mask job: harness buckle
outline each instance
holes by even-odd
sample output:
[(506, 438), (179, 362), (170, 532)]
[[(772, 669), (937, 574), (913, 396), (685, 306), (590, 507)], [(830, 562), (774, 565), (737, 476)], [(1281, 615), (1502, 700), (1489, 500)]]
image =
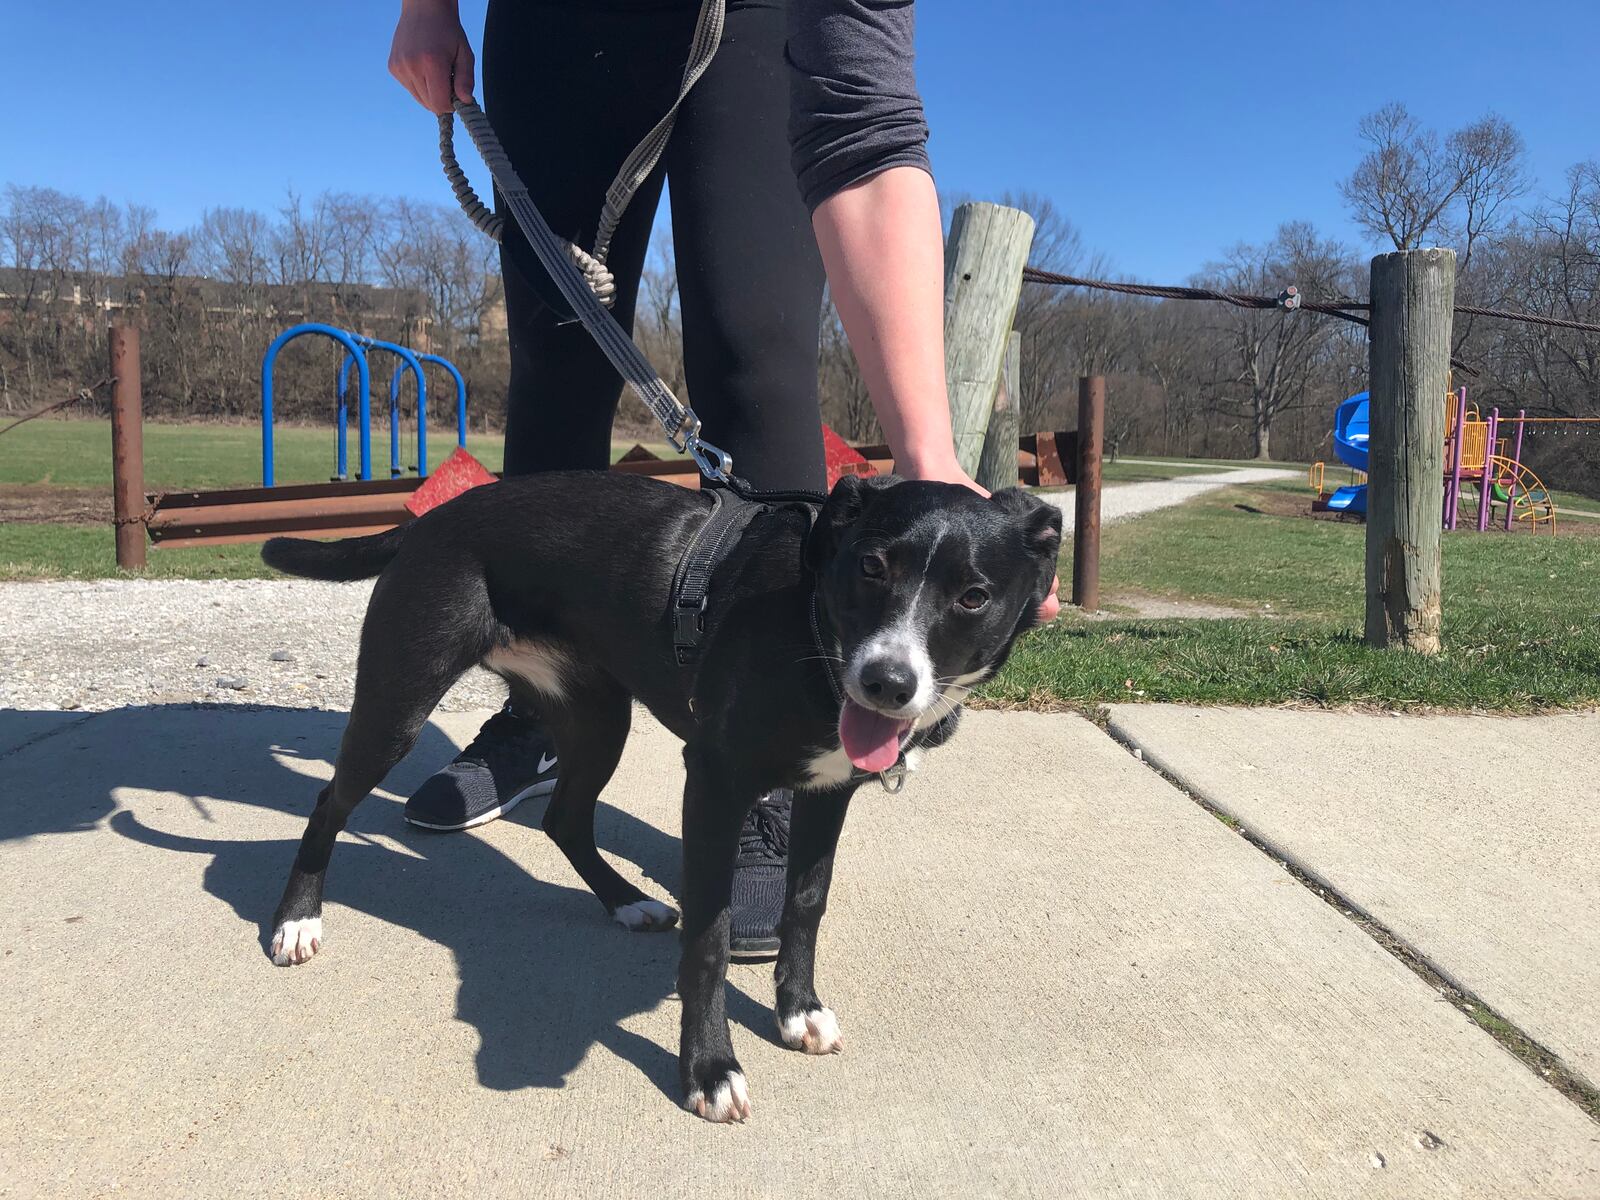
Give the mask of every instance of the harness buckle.
[(681, 606), (673, 611), (673, 636), (675, 652), (679, 665), (687, 665), (704, 632), (703, 618), (708, 601), (703, 597), (697, 605)]

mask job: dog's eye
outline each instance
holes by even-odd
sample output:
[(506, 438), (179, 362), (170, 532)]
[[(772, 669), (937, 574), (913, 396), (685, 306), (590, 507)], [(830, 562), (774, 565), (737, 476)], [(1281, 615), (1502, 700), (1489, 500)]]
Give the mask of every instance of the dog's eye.
[(876, 554), (863, 555), (860, 561), (861, 572), (865, 577), (873, 579), (882, 579), (886, 573), (886, 564), (882, 557)]
[(986, 606), (990, 599), (989, 593), (982, 588), (974, 587), (967, 590), (958, 600), (961, 607), (969, 611), (977, 611)]

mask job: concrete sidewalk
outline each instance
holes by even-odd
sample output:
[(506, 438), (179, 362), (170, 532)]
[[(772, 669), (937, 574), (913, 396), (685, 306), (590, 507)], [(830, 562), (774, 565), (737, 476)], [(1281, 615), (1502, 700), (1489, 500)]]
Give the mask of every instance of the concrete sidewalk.
[(1600, 713), (1524, 718), (1337, 713), (1151, 705), (1114, 707), (1110, 728), (1148, 759), (1369, 913), (1427, 957), (1445, 976), (1472, 992), (1558, 1055), (1592, 1086), (1600, 1083), (1600, 761)]
[[(344, 718), (335, 713), (216, 707), (126, 709), (59, 726), (0, 759), (0, 1096), (0, 1196), (677, 1196), (1576, 1197), (1600, 1195), (1600, 1130), (1344, 918), (1092, 726), (1072, 716), (981, 713), (896, 797), (865, 788), (850, 816), (819, 960), (823, 993), (845, 1025), (846, 1052), (818, 1061), (782, 1049), (771, 1030), (771, 967), (734, 967), (729, 1004), (756, 1114), (744, 1127), (709, 1127), (676, 1108), (675, 938), (613, 928), (524, 810), (472, 834), (426, 837), (404, 827), (396, 800), (476, 729), (483, 713), (445, 715), (354, 822), (333, 861), (324, 952), (304, 968), (272, 968), (262, 949), (263, 928)], [(674, 741), (643, 715), (601, 815), (601, 843), (622, 871), (655, 896), (677, 891), (679, 755)]]

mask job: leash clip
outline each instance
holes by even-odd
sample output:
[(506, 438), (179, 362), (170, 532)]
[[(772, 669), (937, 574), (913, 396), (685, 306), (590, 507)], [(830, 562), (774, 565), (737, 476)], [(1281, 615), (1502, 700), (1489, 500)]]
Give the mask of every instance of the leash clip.
[(697, 420), (695, 431), (686, 435), (682, 449), (686, 450), (704, 477), (713, 482), (728, 483), (732, 473), (732, 459), (730, 454), (699, 437)]

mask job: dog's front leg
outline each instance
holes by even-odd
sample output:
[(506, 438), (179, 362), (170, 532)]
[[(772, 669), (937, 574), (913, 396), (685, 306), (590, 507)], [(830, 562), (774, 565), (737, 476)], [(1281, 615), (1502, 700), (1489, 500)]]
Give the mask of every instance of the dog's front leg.
[(725, 984), (729, 953), (731, 890), (741, 824), (755, 797), (739, 798), (722, 763), (698, 746), (685, 747), (687, 774), (683, 818), (684, 885), (682, 950), (678, 986), (681, 1001), (680, 1076), (687, 1109), (715, 1122), (743, 1120), (751, 1114), (746, 1082), (731, 1043), (726, 1012)]
[(826, 907), (836, 847), (855, 784), (819, 793), (797, 792), (792, 811), (785, 907), (781, 927), (781, 946), (775, 970), (777, 989), (777, 1023), (785, 1044), (815, 1055), (839, 1052), (842, 1040), (836, 1015), (818, 999), (815, 988), (815, 956), (819, 926)]

